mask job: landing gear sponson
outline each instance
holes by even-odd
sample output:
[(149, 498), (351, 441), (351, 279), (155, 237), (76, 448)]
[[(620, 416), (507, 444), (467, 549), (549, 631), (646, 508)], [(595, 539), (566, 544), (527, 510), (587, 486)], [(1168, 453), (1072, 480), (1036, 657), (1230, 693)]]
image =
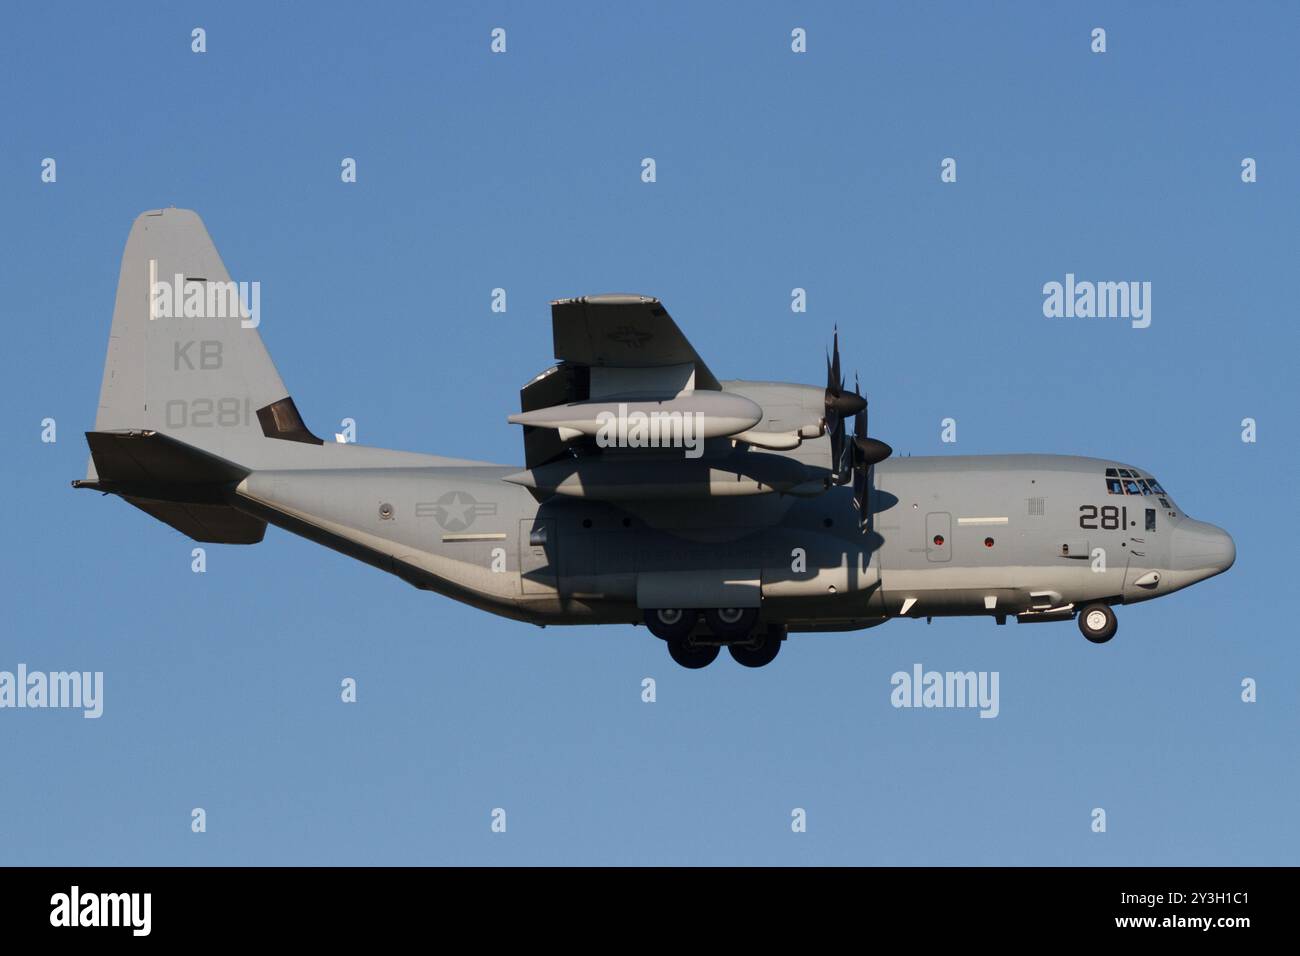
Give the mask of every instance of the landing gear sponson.
[[(717, 658), (722, 646), (726, 645), (734, 660), (746, 667), (761, 667), (774, 660), (786, 635), (785, 627), (770, 624), (759, 626), (757, 608), (686, 609), (676, 608), (648, 609), (644, 615), (646, 625), (653, 634), (666, 642), (671, 658), (682, 666), (693, 669), (705, 667)], [(706, 633), (697, 633), (702, 618)]]

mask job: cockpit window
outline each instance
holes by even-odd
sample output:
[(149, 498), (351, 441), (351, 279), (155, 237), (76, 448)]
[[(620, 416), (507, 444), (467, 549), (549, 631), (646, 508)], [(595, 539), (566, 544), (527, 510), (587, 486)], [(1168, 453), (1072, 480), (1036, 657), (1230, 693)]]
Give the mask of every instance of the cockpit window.
[(1172, 506), (1166, 501), (1167, 493), (1156, 479), (1140, 475), (1137, 471), (1118, 467), (1105, 469), (1107, 493), (1117, 495), (1152, 496), (1160, 496), (1162, 506), (1168, 509)]

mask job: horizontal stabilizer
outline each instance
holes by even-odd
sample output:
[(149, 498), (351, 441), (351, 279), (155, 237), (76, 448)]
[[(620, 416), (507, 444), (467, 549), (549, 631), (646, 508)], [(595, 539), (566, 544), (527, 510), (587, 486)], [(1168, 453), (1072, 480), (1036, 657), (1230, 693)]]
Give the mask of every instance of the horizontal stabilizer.
[(73, 482), (73, 486), (117, 494), (129, 503), (199, 542), (250, 544), (263, 540), (266, 523), (229, 505), (231, 488), (249, 474), (249, 470), (159, 432), (144, 430), (86, 432), (97, 478)]
[(248, 475), (249, 471), (219, 457), (158, 432), (145, 430), (118, 430), (86, 433), (100, 486), (109, 482), (173, 484), (223, 484), (236, 483)]
[(124, 496), (124, 500), (196, 541), (208, 543), (257, 544), (264, 538), (266, 522), (226, 505), (161, 501)]

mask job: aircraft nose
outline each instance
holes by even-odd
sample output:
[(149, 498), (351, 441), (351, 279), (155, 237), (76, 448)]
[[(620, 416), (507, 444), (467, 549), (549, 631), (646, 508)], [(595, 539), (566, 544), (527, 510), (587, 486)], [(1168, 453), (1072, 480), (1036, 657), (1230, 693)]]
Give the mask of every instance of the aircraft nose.
[(1208, 523), (1186, 519), (1173, 529), (1171, 537), (1171, 560), (1173, 570), (1208, 572), (1207, 577), (1228, 570), (1235, 561), (1236, 553), (1235, 544), (1231, 536), (1224, 530)]

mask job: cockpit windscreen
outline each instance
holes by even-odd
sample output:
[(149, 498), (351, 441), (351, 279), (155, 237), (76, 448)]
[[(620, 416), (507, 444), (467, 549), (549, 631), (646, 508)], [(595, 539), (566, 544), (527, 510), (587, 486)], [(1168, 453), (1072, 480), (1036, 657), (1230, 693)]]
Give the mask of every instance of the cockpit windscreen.
[(1116, 495), (1153, 496), (1157, 497), (1161, 506), (1167, 510), (1173, 510), (1168, 494), (1154, 477), (1140, 474), (1137, 470), (1127, 468), (1114, 467), (1105, 469), (1106, 486), (1108, 494)]

